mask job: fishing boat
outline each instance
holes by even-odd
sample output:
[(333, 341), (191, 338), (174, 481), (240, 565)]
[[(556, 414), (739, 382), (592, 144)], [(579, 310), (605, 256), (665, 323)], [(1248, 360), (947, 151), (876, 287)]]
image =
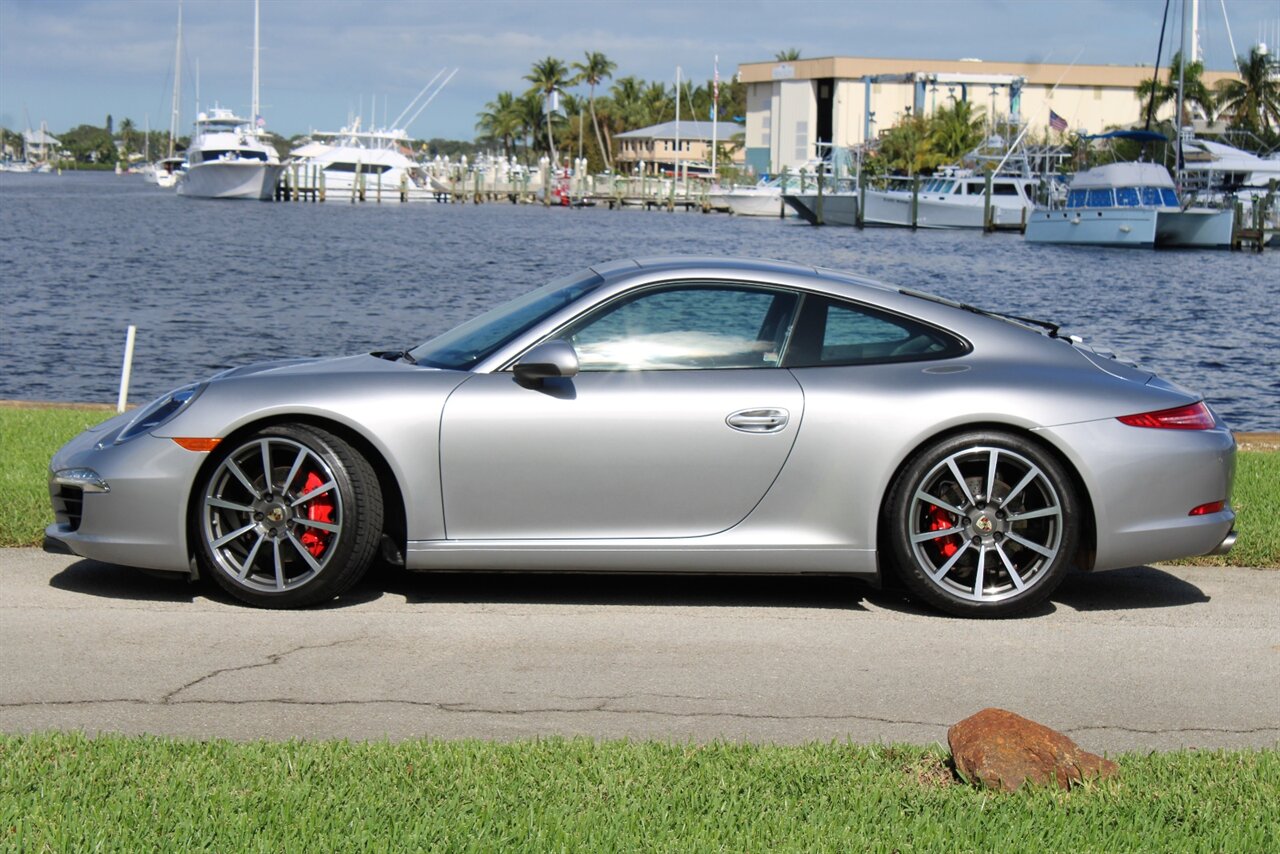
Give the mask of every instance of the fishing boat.
[(762, 181), (754, 185), (741, 187), (715, 188), (708, 195), (708, 204), (714, 209), (727, 211), (738, 216), (766, 216), (777, 217), (786, 213), (786, 206), (782, 200), (782, 187), (776, 182)]
[(369, 193), (379, 187), (389, 193), (405, 190), (412, 196), (434, 196), (422, 165), (409, 157), (411, 140), (404, 129), (360, 131), (358, 118), (351, 127), (335, 132), (313, 132), (310, 140), (292, 151), (291, 155), (305, 175), (311, 175), (314, 168), (322, 173), (326, 192), (337, 194), (350, 193), (362, 186)]
[[(1042, 179), (1022, 141), (1029, 126), (1025, 126), (1009, 146), (1003, 137), (993, 134), (955, 164), (946, 166), (929, 176), (891, 176), (878, 185), (854, 189), (851, 181), (823, 194), (820, 218), (817, 192), (787, 195), (784, 200), (807, 221), (836, 225), (857, 225), (944, 229), (1021, 229), (1034, 205)], [(859, 203), (864, 207), (861, 224), (858, 219)]]
[(1033, 205), (1038, 179), (1019, 176), (992, 176), (988, 195), (987, 176), (972, 169), (948, 166), (916, 186), (912, 179), (898, 179), (882, 189), (868, 188), (865, 193), (864, 223), (868, 225), (950, 229), (973, 228), (1021, 229)]
[(404, 193), (408, 199), (435, 198), (438, 194), (424, 165), (413, 159), (412, 141), (407, 130), (458, 72), (456, 68), (437, 85), (438, 81), (447, 69), (442, 68), (386, 128), (362, 130), (359, 116), (348, 126), (336, 132), (313, 132), (303, 144), (291, 151), (291, 156), (307, 180), (322, 180), (326, 193), (351, 194), (363, 188), (366, 193)]

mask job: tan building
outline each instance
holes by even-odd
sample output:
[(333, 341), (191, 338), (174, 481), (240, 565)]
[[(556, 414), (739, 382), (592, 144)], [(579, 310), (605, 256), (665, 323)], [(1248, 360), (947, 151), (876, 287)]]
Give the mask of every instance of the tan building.
[(735, 134), (741, 134), (744, 126), (728, 122), (720, 122), (713, 127), (713, 122), (682, 120), (678, 124), (674, 121), (617, 134), (618, 150), (615, 158), (619, 172), (632, 172), (642, 163), (647, 174), (672, 171), (676, 164), (699, 165), (710, 164), (713, 135), (717, 143), (722, 159), (726, 153), (731, 161), (739, 166), (743, 163), (745, 154), (740, 144), (731, 141)]
[[(747, 85), (746, 163), (760, 173), (799, 168), (816, 156), (818, 142), (850, 147), (874, 138), (908, 115), (927, 115), (955, 100), (968, 100), (998, 118), (1013, 117), (1030, 124), (1034, 135), (1049, 129), (1051, 111), (1065, 121), (1069, 130), (1096, 133), (1108, 126), (1139, 122), (1143, 109), (1134, 92), (1142, 80), (1152, 77), (1151, 67), (1048, 64), (970, 60), (888, 59), (828, 57), (784, 62), (745, 63), (739, 67), (740, 80)], [(1236, 75), (1228, 72), (1205, 71), (1202, 78), (1208, 87)], [(1168, 104), (1157, 118), (1172, 116), (1174, 107)]]

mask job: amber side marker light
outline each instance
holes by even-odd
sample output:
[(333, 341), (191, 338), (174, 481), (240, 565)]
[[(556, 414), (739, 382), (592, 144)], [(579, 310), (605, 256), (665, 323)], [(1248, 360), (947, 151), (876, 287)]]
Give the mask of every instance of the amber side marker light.
[(1190, 405), (1163, 410), (1118, 417), (1119, 421), (1130, 426), (1146, 428), (1191, 430), (1203, 430), (1212, 429), (1215, 425), (1214, 417), (1205, 403), (1203, 401)]
[(222, 439), (218, 438), (174, 437), (171, 439), (181, 447), (189, 451), (198, 452), (208, 452), (214, 450)]

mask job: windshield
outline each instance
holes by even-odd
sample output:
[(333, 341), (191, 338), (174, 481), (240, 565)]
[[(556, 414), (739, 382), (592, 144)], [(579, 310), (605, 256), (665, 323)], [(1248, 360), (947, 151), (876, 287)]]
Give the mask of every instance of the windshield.
[(512, 338), (526, 331), (570, 303), (593, 290), (604, 281), (594, 271), (587, 269), (557, 280), (541, 288), (523, 295), (464, 323), (410, 351), (409, 355), (419, 364), (433, 367), (458, 370), (469, 370)]

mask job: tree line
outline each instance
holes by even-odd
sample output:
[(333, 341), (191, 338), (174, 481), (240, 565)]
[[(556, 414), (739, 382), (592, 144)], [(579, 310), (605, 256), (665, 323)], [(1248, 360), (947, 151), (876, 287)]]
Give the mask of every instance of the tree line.
[[(614, 168), (618, 134), (675, 119), (677, 95), (674, 82), (648, 81), (635, 76), (613, 77), (618, 65), (602, 53), (586, 51), (583, 60), (568, 63), (552, 55), (535, 62), (524, 79), (531, 84), (525, 92), (501, 91), (477, 116), (478, 143), (499, 148), (506, 157), (521, 157), (528, 163), (544, 155), (558, 161), (581, 150), (592, 171)], [(715, 103), (715, 80), (680, 82), (681, 121), (711, 121), (714, 111), (719, 121), (731, 122), (745, 114), (745, 86), (731, 77), (719, 81), (719, 101)]]

